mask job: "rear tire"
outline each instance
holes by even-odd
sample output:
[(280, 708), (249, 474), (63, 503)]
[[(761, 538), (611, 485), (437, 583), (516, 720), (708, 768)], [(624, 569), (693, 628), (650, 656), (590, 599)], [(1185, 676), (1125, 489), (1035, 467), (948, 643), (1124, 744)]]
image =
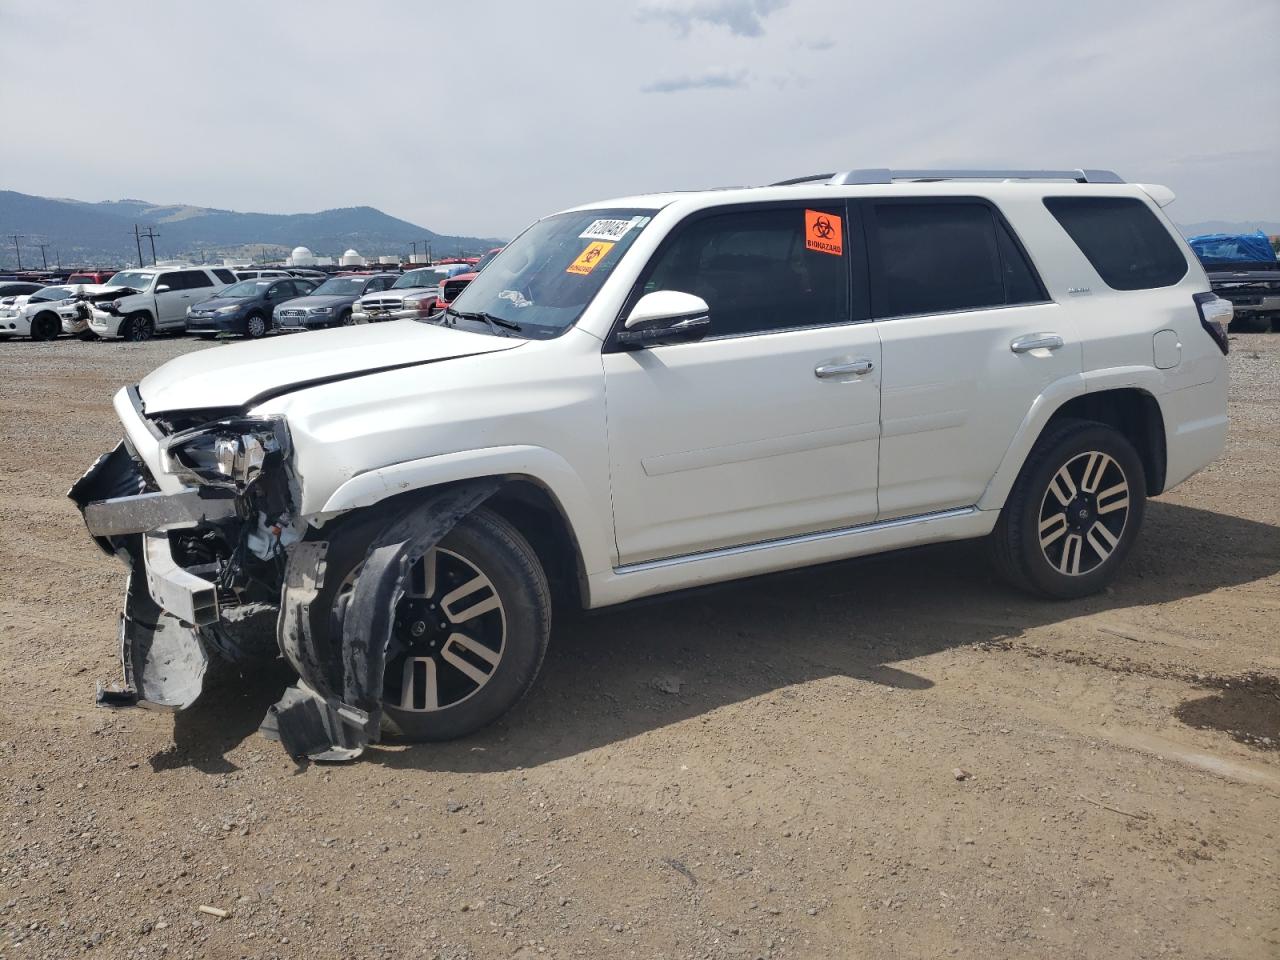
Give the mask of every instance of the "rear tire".
[[(429, 575), (426, 560), (417, 563), (406, 584), (405, 596), (399, 601), (384, 676), (384, 724), (391, 732), (413, 742), (440, 741), (466, 736), (489, 724), (513, 707), (532, 686), (548, 647), (551, 619), (551, 593), (539, 559), (523, 536), (502, 517), (481, 507), (460, 520), (431, 553), (434, 569)], [(386, 523), (388, 518), (370, 513), (366, 534), (334, 539), (346, 547), (328, 554), (324, 588), (313, 607), (312, 632), (322, 628), (332, 637), (341, 631), (344, 611), (370, 543)]]
[(31, 322), (31, 339), (35, 341), (47, 341), (55, 339), (61, 331), (61, 320), (55, 313), (45, 312), (37, 315)]
[(1106, 425), (1090, 421), (1064, 420), (1042, 436), (1030, 453), (1001, 512), (990, 540), (996, 565), (1008, 582), (1025, 591), (1056, 599), (1074, 599), (1099, 592), (1112, 580), (1137, 536), (1143, 518), (1147, 491), (1144, 467), (1135, 449), (1121, 433)]
[(145, 313), (140, 312), (128, 315), (122, 323), (121, 332), (122, 339), (128, 342), (143, 342), (151, 340), (154, 335), (154, 324), (150, 317)]

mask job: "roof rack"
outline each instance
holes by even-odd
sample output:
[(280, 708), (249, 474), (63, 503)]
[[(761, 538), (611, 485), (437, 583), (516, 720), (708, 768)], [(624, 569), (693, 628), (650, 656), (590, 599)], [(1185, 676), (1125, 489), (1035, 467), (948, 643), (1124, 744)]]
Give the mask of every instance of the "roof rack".
[(780, 181), (770, 186), (785, 186), (824, 181), (830, 185), (852, 185), (889, 184), (897, 180), (924, 182), (965, 179), (974, 180), (1070, 180), (1079, 183), (1099, 183), (1116, 184), (1126, 182), (1112, 171), (1095, 169), (1039, 170), (998, 169), (990, 170), (955, 170), (939, 169), (895, 170), (887, 168), (866, 168), (837, 173), (825, 173)]

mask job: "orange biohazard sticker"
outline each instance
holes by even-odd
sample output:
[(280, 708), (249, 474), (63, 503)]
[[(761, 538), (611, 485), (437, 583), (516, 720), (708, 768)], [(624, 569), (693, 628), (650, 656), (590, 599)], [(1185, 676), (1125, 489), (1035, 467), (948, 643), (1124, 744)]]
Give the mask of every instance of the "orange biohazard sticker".
[(805, 209), (805, 236), (807, 249), (832, 255), (841, 256), (843, 251), (842, 217), (820, 211)]
[(584, 276), (590, 274), (609, 252), (615, 244), (611, 242), (596, 241), (589, 244), (579, 256), (566, 268), (566, 272)]

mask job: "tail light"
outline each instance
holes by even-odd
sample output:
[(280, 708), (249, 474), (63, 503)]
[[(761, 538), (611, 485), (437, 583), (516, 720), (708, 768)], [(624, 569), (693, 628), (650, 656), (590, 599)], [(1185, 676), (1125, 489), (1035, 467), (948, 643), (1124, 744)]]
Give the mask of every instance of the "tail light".
[(1202, 326), (1215, 342), (1224, 355), (1228, 354), (1229, 346), (1227, 330), (1235, 312), (1231, 302), (1222, 298), (1211, 292), (1194, 294), (1194, 299)]

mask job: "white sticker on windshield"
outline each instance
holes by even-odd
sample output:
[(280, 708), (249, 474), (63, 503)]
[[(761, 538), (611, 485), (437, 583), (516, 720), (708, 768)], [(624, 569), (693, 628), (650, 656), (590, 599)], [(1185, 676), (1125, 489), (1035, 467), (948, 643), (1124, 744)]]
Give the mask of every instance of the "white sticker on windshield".
[(499, 299), (511, 301), (518, 309), (532, 305), (532, 301), (528, 300), (523, 294), (518, 291), (512, 290), (502, 290), (499, 295)]
[(632, 229), (649, 221), (648, 217), (636, 216), (629, 220), (615, 219), (598, 219), (591, 223), (583, 233), (579, 234), (579, 239), (610, 241), (616, 242)]

